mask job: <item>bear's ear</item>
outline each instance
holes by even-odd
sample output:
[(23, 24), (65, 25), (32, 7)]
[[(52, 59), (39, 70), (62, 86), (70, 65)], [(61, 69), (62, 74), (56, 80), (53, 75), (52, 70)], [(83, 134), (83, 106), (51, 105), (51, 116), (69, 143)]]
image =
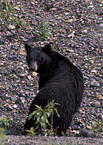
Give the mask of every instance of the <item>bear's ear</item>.
[(45, 45), (42, 49), (42, 51), (49, 55), (50, 53), (51, 55), (51, 46), (52, 45), (49, 44)]
[(31, 47), (27, 44), (25, 44), (25, 49), (27, 52), (30, 51)]

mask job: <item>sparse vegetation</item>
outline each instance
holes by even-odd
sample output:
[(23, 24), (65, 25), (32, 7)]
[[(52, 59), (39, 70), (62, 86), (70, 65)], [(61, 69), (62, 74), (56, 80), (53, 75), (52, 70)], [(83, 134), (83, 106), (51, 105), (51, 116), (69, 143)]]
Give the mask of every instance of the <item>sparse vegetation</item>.
[(99, 133), (97, 132), (103, 132), (103, 122), (99, 122), (93, 121), (91, 124), (92, 129), (91, 127), (91, 129), (93, 133), (94, 137), (95, 136)]
[(0, 145), (3, 145), (2, 139), (3, 141), (3, 139), (7, 139), (7, 135), (6, 137), (5, 133), (6, 130), (8, 127), (9, 129), (12, 122), (12, 120), (8, 117), (2, 117), (4, 118), (0, 118)]
[[(53, 101), (49, 103), (49, 104), (44, 107), (44, 109), (40, 106), (36, 105), (36, 107), (35, 111), (34, 111), (29, 115), (29, 119), (30, 119), (35, 116), (36, 121), (35, 124), (37, 127), (34, 129), (32, 126), (30, 130), (25, 130), (29, 133), (27, 134), (32, 136), (39, 133), (39, 132), (46, 136), (50, 135), (54, 135), (53, 124), (53, 115), (55, 111), (58, 117), (60, 117), (58, 113), (57, 108), (55, 106), (60, 104), (54, 102), (54, 99)], [(50, 129), (49, 129), (46, 127), (50, 126)], [(51, 121), (49, 121), (50, 119), (51, 116)]]
[(20, 17), (16, 14), (18, 14), (18, 10), (14, 8), (16, 7), (14, 6), (12, 1), (10, 0), (2, 0), (0, 3), (0, 10), (1, 8), (0, 17), (0, 21), (1, 25), (4, 24), (8, 29), (9, 27), (9, 30), (17, 28), (15, 29), (17, 29), (21, 27), (21, 26), (24, 27), (25, 25), (25, 21), (23, 19), (19, 18)]
[(8, 117), (4, 117), (0, 119), (0, 126), (6, 128), (10, 128), (10, 126), (12, 122), (12, 120)]
[(5, 144), (1, 141), (4, 139), (7, 139), (7, 136), (5, 134), (5, 129), (1, 127), (0, 128), (0, 145), (4, 145)]
[(44, 22), (41, 18), (41, 22), (40, 20), (38, 27), (36, 27), (36, 34), (40, 39), (45, 40), (47, 39), (48, 40), (50, 36), (49, 29), (48, 31), (49, 26), (47, 22)]
[(11, 12), (12, 14), (15, 10), (13, 6), (13, 5), (12, 1), (4, 0), (2, 0), (1, 3), (1, 9), (0, 16), (0, 20), (2, 23), (8, 20), (9, 19), (11, 19)]

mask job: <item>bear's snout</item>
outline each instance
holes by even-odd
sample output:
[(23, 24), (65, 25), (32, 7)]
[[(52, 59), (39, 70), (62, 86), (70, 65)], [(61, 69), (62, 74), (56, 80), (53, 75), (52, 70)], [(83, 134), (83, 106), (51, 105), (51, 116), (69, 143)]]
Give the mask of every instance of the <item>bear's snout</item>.
[(38, 69), (37, 62), (33, 61), (30, 63), (29, 70), (32, 71), (37, 71)]

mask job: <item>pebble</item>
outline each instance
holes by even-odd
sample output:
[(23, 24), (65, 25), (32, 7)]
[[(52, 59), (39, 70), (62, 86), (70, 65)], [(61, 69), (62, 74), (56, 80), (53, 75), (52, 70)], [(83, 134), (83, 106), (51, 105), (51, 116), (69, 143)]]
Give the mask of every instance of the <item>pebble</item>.
[(72, 133), (75, 133), (75, 136), (79, 136), (80, 132), (81, 131), (75, 130), (73, 130)]
[(73, 130), (79, 130), (80, 128), (80, 126), (78, 125), (72, 125), (71, 128)]
[(97, 87), (101, 85), (95, 80), (93, 80), (92, 82), (91, 80), (91, 86), (93, 87)]
[(100, 101), (95, 101), (95, 107), (100, 107), (100, 103), (101, 105)]
[(99, 28), (103, 28), (103, 24), (99, 24), (99, 26), (98, 24)]
[(88, 137), (92, 137), (93, 135), (92, 136), (92, 131), (85, 129), (81, 129), (80, 134), (80, 136)]
[(21, 97), (25, 97), (27, 96), (23, 93), (18, 92), (18, 96)]
[(89, 130), (93, 129), (92, 128), (92, 126), (88, 126), (87, 124), (86, 128)]
[(25, 102), (25, 98), (24, 97), (20, 97), (22, 103), (24, 104)]
[(15, 108), (17, 108), (17, 105), (15, 104), (12, 106)]
[(15, 29), (15, 26), (10, 24), (9, 24), (8, 27), (8, 29), (12, 29), (10, 30)]
[(101, 105), (100, 101), (94, 101), (96, 102), (92, 102), (91, 105), (93, 107), (100, 107), (100, 103)]
[(103, 15), (103, 9), (100, 13), (100, 15)]
[(93, 69), (92, 71), (91, 69), (91, 72), (97, 74), (97, 70)]
[(98, 116), (98, 118), (102, 119), (103, 121), (103, 114), (101, 112)]
[[(95, 110), (93, 108), (91, 111), (92, 114), (95, 114)], [(93, 106), (94, 108), (94, 105)]]
[(10, 106), (6, 106), (7, 111), (12, 111), (14, 109)]
[(12, 96), (11, 99), (13, 102), (16, 102), (18, 98), (18, 96)]
[(19, 77), (23, 78), (27, 76), (27, 73), (24, 73), (19, 75), (21, 76)]
[(29, 80), (33, 80), (33, 79), (30, 74), (28, 77)]

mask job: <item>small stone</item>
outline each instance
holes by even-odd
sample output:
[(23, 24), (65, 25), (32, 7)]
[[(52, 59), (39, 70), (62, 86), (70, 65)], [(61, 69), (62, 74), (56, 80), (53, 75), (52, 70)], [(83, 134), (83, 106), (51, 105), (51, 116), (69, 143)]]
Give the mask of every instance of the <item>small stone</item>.
[(100, 13), (100, 15), (103, 15), (103, 9)]
[(84, 123), (80, 120), (76, 120), (75, 123), (75, 125), (80, 125)]
[(22, 103), (24, 104), (25, 102), (25, 98), (24, 97), (20, 97)]
[(10, 99), (7, 99), (6, 102), (10, 102)]
[(95, 80), (94, 79), (91, 83), (92, 88), (93, 87), (97, 87), (101, 85)]
[(17, 6), (14, 7), (14, 8), (19, 11), (20, 11), (20, 8)]
[(92, 137), (92, 131), (85, 129), (81, 129), (80, 134), (80, 136), (88, 137)]
[(94, 64), (94, 60), (90, 60), (88, 61), (92, 64)]
[(81, 115), (83, 112), (83, 110), (80, 109), (79, 112)]
[(65, 15), (69, 15), (69, 13), (67, 12), (65, 12)]
[(100, 107), (100, 101), (96, 101), (95, 103), (95, 107)]
[(71, 131), (77, 135), (79, 135), (80, 131), (76, 130)]
[(15, 104), (12, 106), (15, 108), (17, 108), (17, 105)]
[(91, 130), (92, 128), (92, 126), (86, 126), (87, 129)]
[(12, 99), (11, 100), (14, 102), (16, 102), (18, 98), (18, 96), (14, 96), (10, 98)]
[(27, 76), (27, 75), (28, 74), (24, 73), (19, 75), (21, 76), (19, 77), (23, 78)]
[(72, 49), (67, 48), (66, 51), (69, 52), (74, 52), (74, 50)]
[(80, 126), (78, 125), (72, 125), (71, 128), (73, 130), (79, 130), (80, 128)]
[(86, 28), (85, 30), (83, 30), (84, 33), (88, 33), (87, 32)]
[(96, 96), (99, 100), (103, 100), (103, 99), (102, 95), (98, 95)]
[(33, 77), (37, 76), (37, 73), (35, 72), (30, 73), (33, 75), (31, 76), (35, 76)]
[(97, 101), (90, 104), (92, 105), (90, 106), (95, 107), (100, 107), (100, 101)]
[(18, 95), (20, 97), (25, 97), (27, 96), (23, 93), (19, 92)]
[(103, 28), (103, 24), (99, 24), (99, 26), (98, 24), (99, 28)]
[(103, 120), (103, 114), (101, 112), (98, 116), (98, 118)]
[(10, 24), (9, 26), (8, 24), (8, 29), (12, 29), (10, 30), (15, 29), (15, 26)]
[(10, 106), (6, 106), (6, 108), (8, 111), (12, 111), (14, 109)]
[(26, 53), (25, 54), (25, 49), (20, 49), (20, 53), (21, 55), (25, 55)]
[[(95, 114), (95, 110), (93, 109), (91, 111), (92, 114)], [(93, 107), (95, 106), (93, 103)], [(92, 105), (91, 104), (91, 106), (92, 106)]]
[(97, 74), (97, 70), (94, 70), (94, 69), (90, 72)]
[(89, 8), (93, 8), (93, 5), (90, 5)]
[(74, 37), (74, 33), (72, 33), (67, 36), (67, 37), (72, 38)]
[(69, 19), (64, 22), (70, 23), (73, 22), (73, 19)]
[(32, 77), (31, 76), (30, 74), (28, 77), (28, 78), (30, 81)]

